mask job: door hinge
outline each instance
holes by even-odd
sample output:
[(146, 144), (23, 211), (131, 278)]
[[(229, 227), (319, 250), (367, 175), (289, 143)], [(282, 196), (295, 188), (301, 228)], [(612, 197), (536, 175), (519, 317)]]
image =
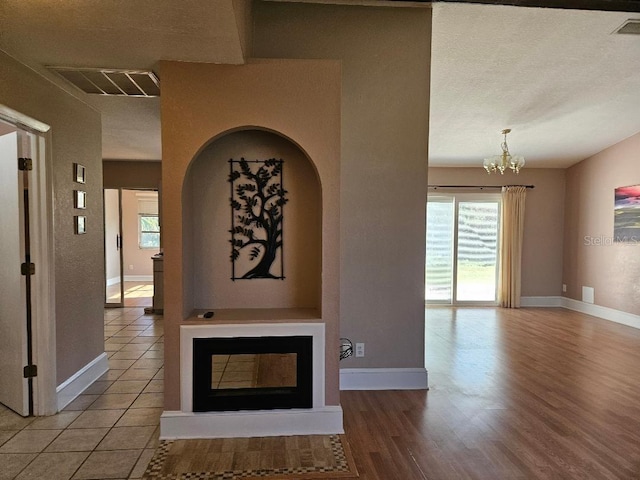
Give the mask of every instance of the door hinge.
[(33, 263), (22, 263), (21, 266), (21, 274), (25, 276), (30, 275), (34, 275), (35, 273), (35, 264)]
[(24, 378), (32, 378), (37, 376), (37, 366), (35, 365), (26, 365), (23, 370), (23, 374)]
[(31, 158), (18, 158), (18, 169), (21, 171), (30, 171), (33, 169), (32, 160)]

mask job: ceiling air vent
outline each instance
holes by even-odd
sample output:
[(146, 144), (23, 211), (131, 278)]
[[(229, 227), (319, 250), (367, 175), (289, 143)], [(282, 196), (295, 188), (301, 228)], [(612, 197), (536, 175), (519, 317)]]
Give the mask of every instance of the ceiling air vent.
[(46, 67), (61, 76), (85, 93), (91, 94), (113, 96), (156, 97), (160, 95), (159, 79), (152, 71), (88, 68), (58, 67)]
[(625, 34), (640, 35), (640, 19), (629, 19), (619, 28), (613, 33), (617, 34)]

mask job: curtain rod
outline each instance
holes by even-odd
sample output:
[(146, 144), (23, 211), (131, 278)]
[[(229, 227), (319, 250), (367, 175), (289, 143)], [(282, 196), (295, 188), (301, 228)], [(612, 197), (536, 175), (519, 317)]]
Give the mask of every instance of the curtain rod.
[(534, 189), (536, 185), (428, 185), (428, 188), (438, 189), (439, 188), (448, 189), (446, 188), (455, 189), (461, 188), (493, 189), (500, 189), (504, 186), (505, 187), (514, 187), (518, 186), (527, 188), (528, 189)]

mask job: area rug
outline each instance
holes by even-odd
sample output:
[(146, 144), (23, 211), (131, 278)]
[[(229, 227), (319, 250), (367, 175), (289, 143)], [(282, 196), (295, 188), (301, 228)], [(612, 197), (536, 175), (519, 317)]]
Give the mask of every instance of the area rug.
[(342, 435), (313, 435), (309, 436), (268, 437), (222, 439), (197, 439), (161, 441), (142, 479), (151, 480), (232, 480), (269, 479), (296, 480), (330, 478), (358, 478), (358, 474), (346, 440)]

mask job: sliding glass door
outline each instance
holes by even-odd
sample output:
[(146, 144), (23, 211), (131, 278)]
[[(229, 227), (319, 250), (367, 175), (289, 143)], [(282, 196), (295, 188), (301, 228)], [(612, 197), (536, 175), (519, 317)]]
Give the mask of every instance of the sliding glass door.
[(455, 221), (455, 205), (453, 197), (441, 196), (429, 196), (427, 204), (426, 281), (426, 293), (425, 298), (427, 302), (451, 304), (453, 299), (454, 258)]
[(439, 194), (429, 196), (427, 204), (426, 281), (425, 299), (427, 303), (456, 304), (496, 304), (498, 253), (498, 232), (500, 209), (500, 195), (484, 194), (477, 195), (465, 194)]

